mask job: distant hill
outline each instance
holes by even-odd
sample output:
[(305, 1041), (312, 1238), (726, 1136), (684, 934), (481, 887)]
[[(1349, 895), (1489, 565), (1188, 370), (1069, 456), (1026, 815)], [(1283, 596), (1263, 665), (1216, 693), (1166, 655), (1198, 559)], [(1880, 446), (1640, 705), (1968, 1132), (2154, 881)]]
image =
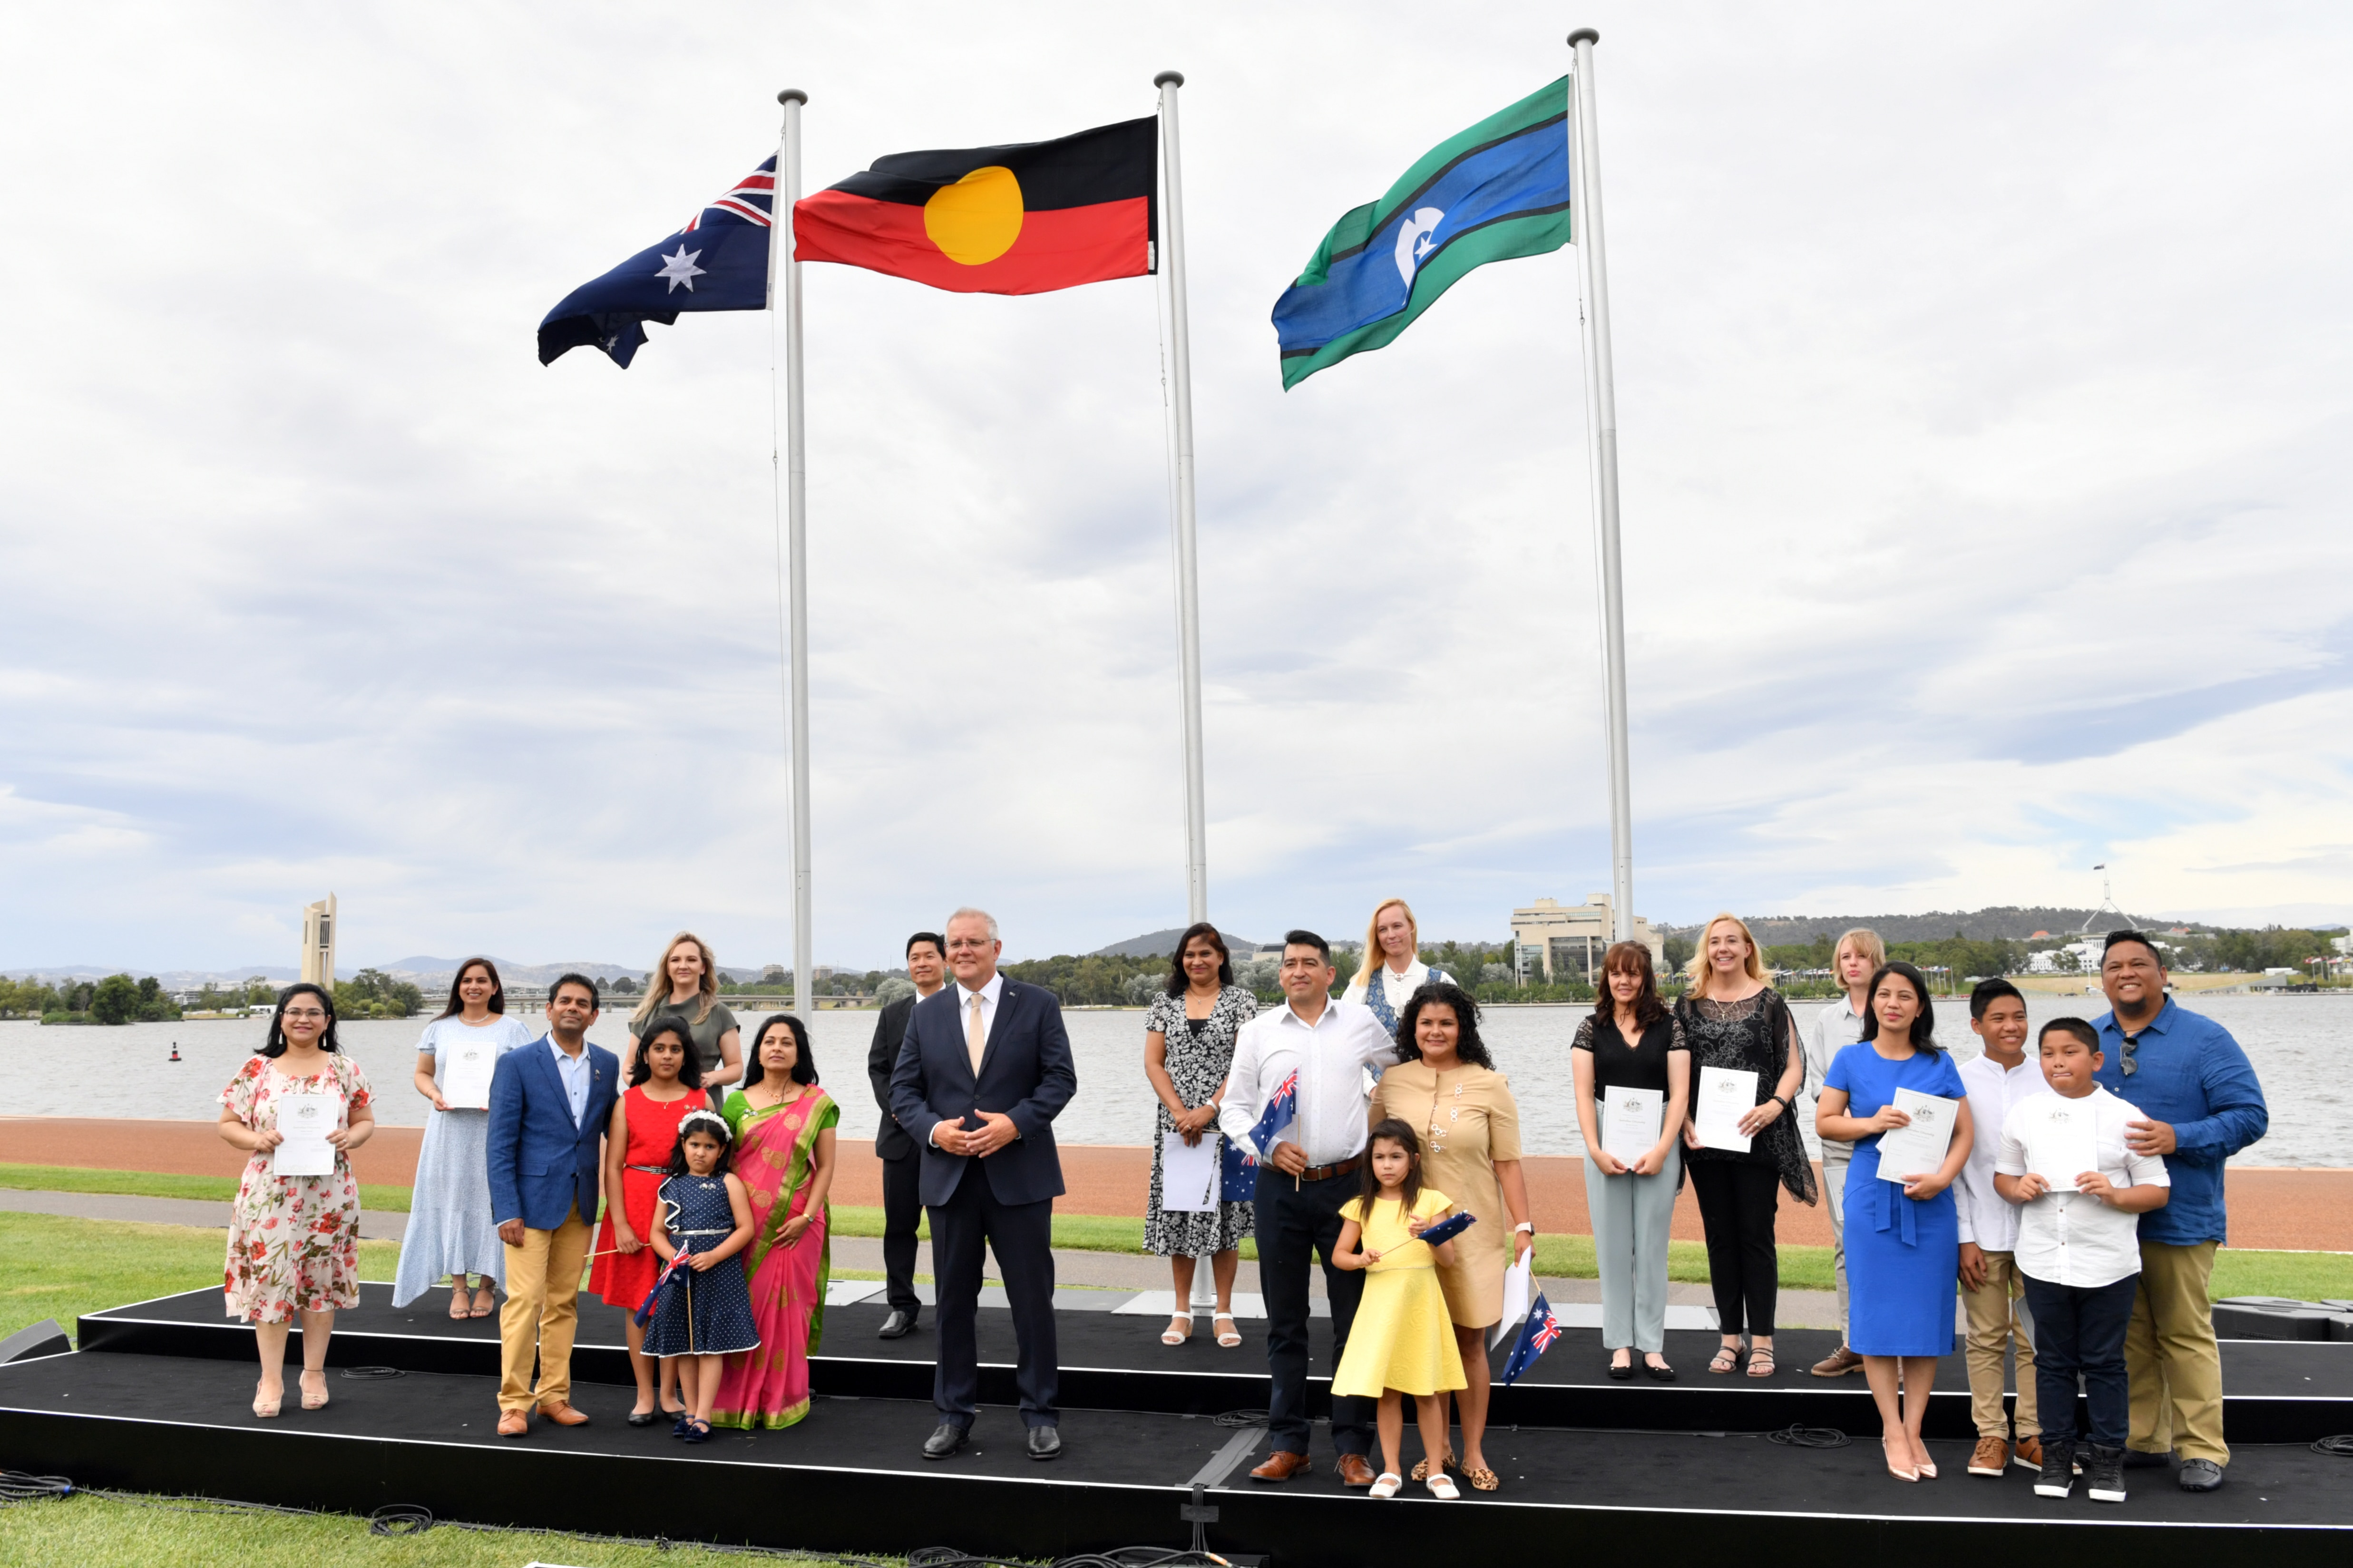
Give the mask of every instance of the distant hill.
[[(1139, 936), (1096, 950), (1091, 956), (1139, 958), (1145, 957), (1167, 956), (1173, 953), (1176, 942), (1187, 928), (1168, 929)], [(1230, 950), (1247, 952), (1261, 944), (1229, 932), (1221, 932)]]
[[(1865, 916), (1743, 916), (1761, 943), (1770, 945), (1808, 943), (1821, 936), (1832, 940), (1848, 928), (1866, 927), (1891, 942), (1936, 941), (1958, 934), (1970, 940), (2028, 940), (2042, 931), (2055, 936), (2078, 932), (2089, 920), (2095, 931), (2104, 931), (2120, 923), (2113, 913), (2094, 921), (2093, 909), (2000, 906), (1977, 910)], [(2177, 925), (2192, 931), (2211, 931), (2221, 928), (2136, 915), (2130, 919), (2143, 927), (2164, 931)], [(1663, 933), (1694, 935), (1701, 926), (1662, 927)]]
[[(622, 977), (639, 978), (646, 973), (638, 968), (601, 962), (565, 962), (539, 964), (527, 964), (489, 954), (504, 983), (544, 986), (568, 972), (586, 974), (601, 983)], [(417, 955), (374, 966), (390, 974), (421, 984), (430, 981), (445, 983), (451, 980), (463, 957), (448, 958)]]

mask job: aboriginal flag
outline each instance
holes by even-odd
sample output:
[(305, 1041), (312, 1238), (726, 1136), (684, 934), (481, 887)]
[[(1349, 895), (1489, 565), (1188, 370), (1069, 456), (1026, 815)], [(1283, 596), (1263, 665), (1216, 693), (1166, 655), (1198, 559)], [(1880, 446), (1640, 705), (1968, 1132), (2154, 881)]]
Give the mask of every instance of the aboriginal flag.
[(1154, 272), (1156, 261), (1156, 117), (1145, 117), (1037, 143), (892, 154), (877, 160), (870, 169), (798, 202), (794, 208), (795, 259), (855, 265), (952, 291), (1028, 294)]

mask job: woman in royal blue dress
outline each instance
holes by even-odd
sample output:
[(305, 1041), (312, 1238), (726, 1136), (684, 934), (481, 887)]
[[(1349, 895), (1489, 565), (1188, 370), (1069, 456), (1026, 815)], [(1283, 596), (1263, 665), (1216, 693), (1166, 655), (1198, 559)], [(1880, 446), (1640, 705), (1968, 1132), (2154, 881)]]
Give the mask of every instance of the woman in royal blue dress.
[[(1883, 1442), (1890, 1472), (1909, 1482), (1938, 1473), (1923, 1444), (1921, 1431), (1938, 1358), (1954, 1350), (1958, 1244), (1957, 1202), (1949, 1190), (1974, 1144), (1968, 1106), (1957, 1067), (1933, 1042), (1934, 1015), (1925, 977), (1913, 964), (1883, 963), (1872, 977), (1862, 1039), (1834, 1058), (1818, 1100), (1817, 1130), (1821, 1137), (1853, 1142), (1845, 1187), (1846, 1247), (1851, 1304), (1849, 1343), (1864, 1360), (1864, 1368), (1883, 1424)], [(1881, 1135), (1912, 1122), (1895, 1102), (1898, 1089), (1956, 1100), (1946, 1153), (1932, 1170), (1895, 1172), (1905, 1180), (1881, 1179)]]

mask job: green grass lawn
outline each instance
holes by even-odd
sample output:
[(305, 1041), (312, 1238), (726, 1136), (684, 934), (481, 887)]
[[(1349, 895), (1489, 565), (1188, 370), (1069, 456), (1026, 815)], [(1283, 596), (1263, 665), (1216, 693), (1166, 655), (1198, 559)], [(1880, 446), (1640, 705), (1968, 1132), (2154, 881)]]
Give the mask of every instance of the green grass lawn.
[(745, 1556), (684, 1546), (622, 1545), (549, 1533), (437, 1527), (420, 1535), (403, 1538), (373, 1537), (364, 1519), (337, 1515), (285, 1515), (160, 1498), (138, 1500), (115, 1495), (79, 1494), (0, 1509), (0, 1564), (89, 1564), (117, 1568), (210, 1568), (227, 1563), (245, 1568), (512, 1568), (534, 1561), (591, 1568), (720, 1568), (723, 1564), (811, 1563), (808, 1559)]
[[(236, 1177), (116, 1171), (16, 1163), (0, 1163), (0, 1188), (90, 1193), (226, 1202), (234, 1198), (238, 1184)], [(383, 1212), (409, 1212), (412, 1188), (403, 1185), (363, 1184), (360, 1189), (363, 1208)]]

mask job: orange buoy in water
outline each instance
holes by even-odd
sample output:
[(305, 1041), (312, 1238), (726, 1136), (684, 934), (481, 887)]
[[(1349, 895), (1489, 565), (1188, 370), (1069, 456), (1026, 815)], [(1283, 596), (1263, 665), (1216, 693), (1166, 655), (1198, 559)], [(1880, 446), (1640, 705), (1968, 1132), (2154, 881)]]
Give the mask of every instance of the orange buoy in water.
[(168, 1059), (173, 1062), (177, 1062), (182, 1059), (177, 1048), (175, 1039), (172, 1044), (170, 1056)]

